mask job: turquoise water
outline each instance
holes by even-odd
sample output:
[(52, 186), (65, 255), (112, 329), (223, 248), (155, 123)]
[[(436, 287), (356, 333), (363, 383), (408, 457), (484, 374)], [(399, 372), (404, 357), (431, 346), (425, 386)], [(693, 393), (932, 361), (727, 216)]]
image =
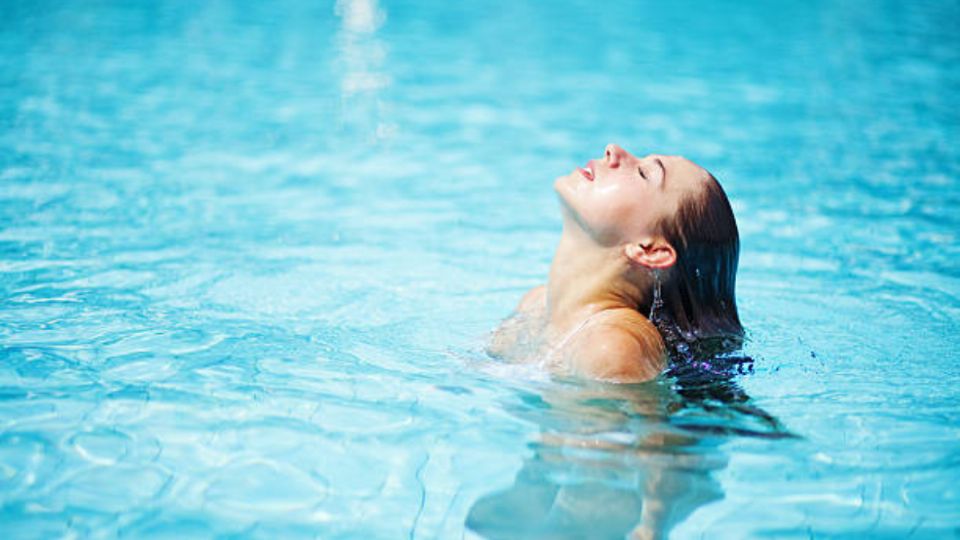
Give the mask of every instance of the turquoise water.
[[(3, 2), (0, 15), (0, 533), (5, 538), (204, 537), (317, 538), (607, 537), (669, 533), (671, 538), (820, 537), (942, 538), (960, 536), (960, 105), (960, 6), (955, 2), (654, 3), (620, 2), (236, 2)], [(707, 167), (724, 183), (738, 216), (743, 243), (738, 294), (752, 361), (675, 372), (654, 384), (622, 387), (550, 378), (536, 370), (498, 364), (481, 354), (484, 336), (546, 272), (560, 226), (551, 180), (601, 152), (610, 141), (636, 152), (682, 153)]]

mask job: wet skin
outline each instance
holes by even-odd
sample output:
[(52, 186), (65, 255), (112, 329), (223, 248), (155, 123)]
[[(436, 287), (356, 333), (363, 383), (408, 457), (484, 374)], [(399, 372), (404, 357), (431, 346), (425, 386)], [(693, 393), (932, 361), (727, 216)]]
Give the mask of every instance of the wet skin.
[(658, 273), (669, 272), (677, 257), (674, 249), (657, 231), (658, 223), (675, 215), (683, 197), (695, 196), (711, 178), (705, 170), (683, 157), (653, 154), (640, 158), (613, 144), (606, 146), (603, 158), (595, 159), (556, 180), (553, 186), (560, 200), (564, 227), (546, 284), (529, 290), (512, 315), (494, 332), (487, 350), (493, 355), (514, 362), (536, 362), (553, 371), (613, 382), (639, 382), (655, 378), (664, 367), (665, 349), (661, 335), (637, 306), (648, 304)]

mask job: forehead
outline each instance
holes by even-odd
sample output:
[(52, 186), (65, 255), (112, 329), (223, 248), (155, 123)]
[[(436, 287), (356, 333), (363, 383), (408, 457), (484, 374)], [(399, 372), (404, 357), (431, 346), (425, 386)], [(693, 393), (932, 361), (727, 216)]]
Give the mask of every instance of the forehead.
[(659, 159), (663, 164), (666, 170), (666, 176), (665, 187), (669, 190), (688, 191), (700, 189), (704, 183), (708, 181), (710, 177), (707, 171), (695, 163), (681, 156), (652, 155), (648, 157)]

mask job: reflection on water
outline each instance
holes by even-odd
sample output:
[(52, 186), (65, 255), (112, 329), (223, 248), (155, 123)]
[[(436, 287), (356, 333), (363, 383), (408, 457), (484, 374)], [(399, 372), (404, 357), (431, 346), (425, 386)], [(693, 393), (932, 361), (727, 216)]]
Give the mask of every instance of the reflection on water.
[(615, 385), (569, 381), (520, 394), (519, 402), (506, 407), (513, 413), (540, 426), (540, 434), (511, 486), (486, 495), (475, 501), (466, 520), (466, 527), (490, 539), (539, 537), (560, 538), (661, 538), (699, 508), (724, 497), (722, 486), (714, 476), (729, 460), (720, 445), (736, 435), (776, 438), (792, 437), (775, 418), (753, 405), (733, 378), (750, 360), (741, 358), (712, 363), (708, 371), (701, 365), (672, 370), (664, 380), (640, 385)]
[(388, 54), (388, 48), (376, 33), (386, 20), (387, 12), (379, 7), (376, 0), (338, 0), (333, 11), (341, 20), (341, 26), (336, 40), (340, 51), (335, 68), (340, 73), (340, 128), (362, 139), (368, 141), (389, 137), (392, 129), (385, 119), (386, 104), (380, 93), (391, 84), (390, 77), (383, 71)]

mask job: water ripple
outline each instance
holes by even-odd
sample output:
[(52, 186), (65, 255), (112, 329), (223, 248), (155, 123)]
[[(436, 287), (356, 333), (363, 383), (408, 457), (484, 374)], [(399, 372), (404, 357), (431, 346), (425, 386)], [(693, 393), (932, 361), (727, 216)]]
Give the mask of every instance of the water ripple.
[[(589, 1), (480, 3), (427, 2), (411, 6), (367, 0), (228, 2), (49, 5), (7, 1), (0, 35), (0, 335), (0, 537), (458, 537), (466, 535), (669, 536), (951, 536), (959, 520), (956, 392), (960, 378), (960, 255), (956, 210), (959, 200), (957, 3), (920, 1), (895, 6), (864, 2), (645, 4)], [(482, 353), (484, 336), (547, 271), (560, 226), (552, 179), (593, 158), (611, 141), (636, 151), (686, 154), (722, 180), (737, 214), (742, 243), (737, 301), (749, 336), (740, 364), (678, 368), (654, 384), (622, 387), (555, 379), (534, 367), (497, 364)]]

